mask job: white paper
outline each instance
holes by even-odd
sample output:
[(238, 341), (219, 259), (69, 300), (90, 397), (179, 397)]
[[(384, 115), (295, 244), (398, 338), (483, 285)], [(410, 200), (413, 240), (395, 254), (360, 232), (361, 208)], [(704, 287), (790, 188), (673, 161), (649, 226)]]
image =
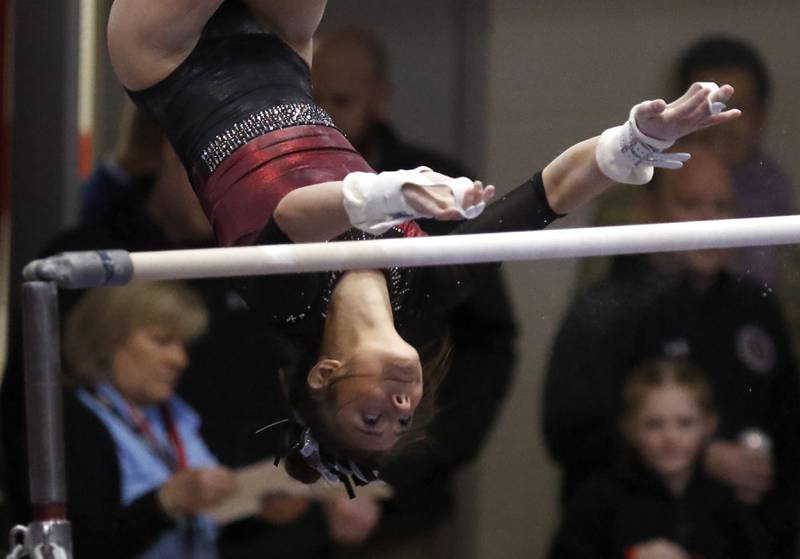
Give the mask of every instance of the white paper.
[[(233, 495), (218, 505), (203, 512), (221, 525), (227, 524), (260, 513), (261, 498), (273, 494), (280, 494), (306, 498), (319, 501), (333, 499), (339, 497), (347, 497), (346, 489), (342, 483), (330, 483), (323, 479), (312, 485), (307, 485), (295, 480), (288, 475), (282, 465), (277, 468), (274, 464), (274, 457), (244, 467), (235, 471), (237, 490)], [(365, 496), (380, 499), (390, 498), (393, 493), (391, 487), (383, 482), (374, 482), (365, 486), (355, 487), (356, 497)]]

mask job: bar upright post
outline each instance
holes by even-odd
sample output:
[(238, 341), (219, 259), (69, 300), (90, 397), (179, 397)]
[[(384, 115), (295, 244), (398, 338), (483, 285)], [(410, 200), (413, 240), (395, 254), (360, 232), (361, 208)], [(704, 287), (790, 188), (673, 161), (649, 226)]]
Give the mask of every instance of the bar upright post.
[(33, 557), (68, 559), (72, 556), (71, 534), (70, 525), (66, 518), (66, 493), (60, 353), (57, 288), (54, 282), (31, 281), (23, 283), (22, 294), (23, 332), (25, 371), (26, 413), (32, 523), (27, 527), (15, 527), (12, 531), (12, 546)]

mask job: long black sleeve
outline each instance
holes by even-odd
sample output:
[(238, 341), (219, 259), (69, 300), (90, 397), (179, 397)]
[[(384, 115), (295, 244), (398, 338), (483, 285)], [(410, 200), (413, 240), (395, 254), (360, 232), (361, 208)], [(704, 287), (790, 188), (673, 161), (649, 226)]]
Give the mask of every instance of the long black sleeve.
[[(420, 317), (437, 313), (445, 313), (461, 304), (485, 285), (490, 285), (502, 261), (484, 264), (435, 266), (418, 268), (412, 279), (409, 298), (406, 305), (411, 316)], [(553, 211), (547, 200), (540, 172), (508, 194), (490, 204), (481, 215), (474, 219), (461, 222), (447, 234), (455, 235), (541, 230), (562, 216)]]
[(530, 179), (495, 201), (489, 204), (482, 214), (475, 219), (463, 221), (458, 227), (453, 230), (452, 234), (471, 234), (507, 232), (543, 229), (562, 216), (552, 209), (546, 196), (541, 171)]

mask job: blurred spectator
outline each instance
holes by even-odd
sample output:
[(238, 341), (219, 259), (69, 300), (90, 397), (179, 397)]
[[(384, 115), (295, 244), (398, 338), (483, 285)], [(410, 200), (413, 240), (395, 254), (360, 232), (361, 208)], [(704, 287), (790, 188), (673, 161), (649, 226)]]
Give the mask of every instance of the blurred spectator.
[(390, 74), (390, 60), (385, 47), (375, 35), (366, 29), (354, 26), (324, 31), (316, 37), (312, 79), (316, 102), (330, 113), (338, 127), (344, 131), (349, 140), (376, 171), (410, 169), (423, 165), (450, 176), (469, 176), (462, 165), (430, 148), (407, 143), (399, 136), (389, 122), (389, 114), (393, 89)]
[(736, 502), (729, 488), (707, 476), (700, 464), (704, 448), (714, 433), (717, 420), (710, 387), (702, 372), (682, 360), (657, 360), (643, 365), (629, 374), (623, 390), (622, 409), (619, 426), (625, 442), (625, 452), (615, 459), (612, 468), (596, 475), (579, 487), (567, 506), (562, 533), (563, 549), (559, 556), (565, 559), (611, 559), (625, 557), (641, 559), (688, 559), (692, 557), (728, 559), (750, 559), (761, 557), (759, 535), (743, 506)]
[[(758, 217), (792, 214), (795, 210), (795, 193), (793, 185), (783, 170), (763, 149), (764, 136), (772, 94), (772, 84), (768, 69), (759, 53), (750, 45), (738, 38), (725, 36), (710, 36), (699, 40), (685, 51), (679, 62), (675, 90), (683, 91), (686, 86), (696, 81), (714, 81), (718, 83), (730, 83), (737, 91), (729, 104), (742, 110), (742, 116), (734, 122), (702, 132), (700, 137), (711, 143), (730, 170), (733, 190), (737, 205), (736, 217)], [(742, 249), (736, 263), (736, 271), (749, 275), (773, 288), (780, 287), (783, 272), (777, 247), (755, 247)]]
[[(764, 152), (764, 140), (772, 94), (772, 83), (767, 66), (755, 48), (738, 38), (726, 36), (709, 36), (698, 40), (683, 52), (677, 62), (674, 80), (675, 91), (683, 91), (692, 83), (699, 81), (712, 81), (732, 84), (736, 91), (728, 106), (742, 110), (742, 116), (731, 123), (694, 134), (694, 139), (712, 146), (729, 171), (736, 206), (730, 217), (761, 217), (793, 214), (796, 210), (794, 186), (779, 164)], [(739, 249), (731, 265), (734, 272), (745, 275), (771, 289), (779, 289), (786, 275), (780, 247), (751, 247)], [(594, 226), (627, 224), (637, 219), (633, 212), (635, 193), (628, 189), (620, 189), (602, 198), (595, 209)], [(597, 279), (603, 271), (607, 271), (606, 260), (587, 259), (582, 262), (580, 283), (584, 287)]]
[[(366, 499), (333, 502), (325, 506), (331, 537), (344, 548), (347, 557), (448, 557), (455, 553), (453, 541), (442, 535), (453, 506), (451, 479), (457, 469), (476, 455), (489, 431), (509, 385), (514, 361), (516, 327), (500, 273), (490, 278), (491, 301), (475, 296), (446, 316), (432, 317), (428, 332), (419, 332), (419, 341), (436, 339), (448, 331), (453, 346), (451, 369), (440, 390), (437, 404), (438, 412), (430, 427), (428, 438), (382, 469), (382, 477), (396, 489), (396, 497), (379, 505)], [(409, 144), (399, 138), (387, 121), (391, 94), (388, 56), (381, 42), (365, 29), (351, 27), (324, 32), (316, 40), (313, 73), (316, 100), (325, 109), (376, 171), (410, 168), (425, 165), (452, 176), (473, 176), (457, 164), (427, 148)], [(429, 234), (444, 233), (458, 222), (421, 222)]]
[(191, 291), (177, 283), (136, 283), (123, 287), (93, 290), (83, 297), (67, 319), (64, 336), (64, 354), (68, 380), (74, 387), (65, 394), (64, 416), (68, 502), (67, 514), (72, 522), (74, 550), (78, 557), (183, 557), (216, 558), (216, 526), (201, 512), (230, 495), (236, 487), (232, 473), (219, 465), (200, 435), (200, 416), (173, 391), (188, 362), (186, 344), (205, 329), (207, 317), (201, 302)]
[[(567, 500), (578, 483), (610, 462), (617, 442), (615, 419), (620, 406), (624, 374), (646, 359), (662, 356), (688, 358), (707, 372), (719, 410), (719, 427), (703, 456), (707, 474), (731, 486), (740, 501), (756, 506), (763, 524), (770, 528), (771, 557), (793, 557), (797, 525), (798, 479), (797, 461), (800, 457), (800, 383), (783, 315), (773, 294), (759, 285), (725, 270), (730, 251), (706, 250), (616, 258), (609, 275), (574, 300), (555, 340), (547, 373), (544, 400), (544, 427), (548, 449), (563, 469), (563, 496)], [(683, 146), (693, 153), (693, 160), (680, 172), (660, 173), (640, 199), (640, 215), (650, 222), (697, 220), (730, 217), (735, 209), (727, 169), (711, 151), (699, 145)], [(740, 434), (756, 427), (772, 440), (772, 453), (756, 452), (740, 441)]]
[(83, 186), (80, 217), (82, 223), (93, 223), (99, 221), (107, 221), (118, 207), (120, 199), (131, 196), (142, 198), (146, 196), (149, 184), (157, 173), (162, 151), (163, 134), (155, 121), (137, 109), (131, 102), (126, 100), (122, 110), (116, 144), (113, 151), (99, 164), (92, 175)]
[[(209, 311), (208, 332), (191, 346), (188, 369), (178, 385), (178, 392), (203, 418), (201, 433), (210, 450), (226, 466), (237, 468), (272, 457), (285, 446), (279, 429), (256, 435), (258, 428), (288, 416), (277, 372), (283, 360), (284, 346), (274, 334), (265, 330), (263, 321), (249, 311), (229, 278), (188, 282)], [(118, 247), (134, 251), (214, 247), (211, 230), (182, 167), (170, 145), (147, 117), (135, 111), (123, 120), (118, 143), (139, 154), (115, 155), (117, 162), (132, 159), (149, 161), (123, 172), (106, 160), (92, 175), (85, 190), (84, 220), (80, 226), (57, 237), (43, 253)], [(293, 559), (315, 559), (326, 556), (328, 544), (323, 513), (318, 505), (298, 507), (292, 499), (272, 498), (265, 502), (264, 515), (224, 526), (218, 540), (222, 557), (230, 558), (272, 555)], [(25, 426), (21, 345), (17, 323), (2, 391), (3, 458), (10, 470), (26, 473)], [(6, 489), (14, 506), (12, 517), (15, 522), (28, 522), (26, 483), (10, 483), (6, 479)], [(65, 289), (58, 294), (63, 317), (83, 293)], [(136, 176), (129, 183), (127, 171)]]

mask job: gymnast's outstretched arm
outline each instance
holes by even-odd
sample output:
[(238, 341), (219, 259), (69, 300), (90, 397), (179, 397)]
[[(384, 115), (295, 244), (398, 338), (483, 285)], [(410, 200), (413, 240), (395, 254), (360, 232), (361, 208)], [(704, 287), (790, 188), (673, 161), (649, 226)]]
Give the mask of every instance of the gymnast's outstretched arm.
[[(653, 166), (644, 161), (641, 169), (629, 172), (630, 181), (621, 176), (616, 162), (608, 163), (609, 156), (605, 151), (619, 146), (615, 143), (623, 139), (610, 134), (614, 128), (599, 136), (576, 144), (555, 158), (543, 171), (543, 180), (548, 201), (555, 212), (565, 214), (594, 198), (615, 182), (628, 182), (636, 184), (647, 182), (652, 174)], [(735, 119), (742, 114), (737, 109), (712, 112), (712, 103), (721, 108), (733, 94), (733, 89), (729, 84), (718, 88), (711, 84), (696, 83), (691, 86), (683, 96), (669, 104), (662, 100), (645, 101), (632, 109), (630, 118), (644, 135), (664, 145), (671, 144), (678, 139), (699, 130)], [(680, 168), (683, 157), (678, 157), (672, 165), (657, 161), (656, 166)], [(655, 157), (663, 157), (662, 153)]]
[[(642, 184), (651, 180), (654, 166), (677, 169), (689, 158), (689, 154), (661, 153), (677, 139), (704, 128), (733, 120), (741, 114), (738, 110), (723, 111), (724, 104), (733, 94), (732, 86), (696, 83), (692, 85), (683, 96), (669, 104), (662, 100), (646, 101), (635, 106), (625, 124), (608, 130), (601, 135), (574, 145), (558, 156), (543, 170), (541, 180), (546, 201), (537, 200), (533, 207), (547, 207), (557, 214), (566, 214), (594, 198), (615, 182)], [(494, 194), (494, 187), (464, 178), (456, 179), (428, 170), (414, 170), (379, 174), (352, 173), (342, 181), (313, 185), (295, 190), (282, 199), (275, 210), (274, 221), (293, 242), (319, 241), (334, 238), (352, 226), (373, 233), (381, 233), (390, 225), (411, 217), (431, 217), (441, 220), (477, 217)], [(458, 229), (462, 232), (482, 232), (519, 229), (519, 224), (535, 224), (534, 229), (545, 225), (556, 216), (548, 216), (540, 222), (533, 218), (504, 220), (500, 217), (508, 210), (518, 215), (523, 208), (509, 208), (508, 196), (503, 208), (494, 208), (475, 223), (466, 223)], [(455, 195), (461, 189), (460, 199)], [(465, 215), (476, 209), (473, 215)]]
[[(721, 108), (734, 92), (729, 84), (719, 88), (712, 84), (694, 84), (683, 96), (669, 104), (662, 100), (644, 101), (633, 108), (628, 122), (569, 148), (545, 167), (542, 176), (547, 204), (557, 214), (565, 214), (594, 198), (615, 182), (639, 184), (649, 181), (654, 165), (678, 169), (690, 155), (660, 153), (676, 140), (695, 131), (735, 119), (741, 114), (737, 109), (722, 112)], [(395, 215), (434, 217), (438, 219), (458, 219), (471, 208), (481, 208), (470, 217), (475, 217), (494, 193), (494, 187), (466, 179), (455, 179), (427, 170), (379, 174), (353, 173), (343, 181), (309, 186), (295, 190), (282, 199), (275, 211), (274, 219), (283, 232), (294, 242), (329, 240), (352, 226), (371, 232), (386, 230)], [(455, 190), (447, 186), (460, 181), (463, 199), (455, 200)], [(464, 224), (463, 231), (476, 232), (489, 220), (483, 219), (481, 225)], [(508, 220), (505, 228), (512, 229), (517, 220)]]

